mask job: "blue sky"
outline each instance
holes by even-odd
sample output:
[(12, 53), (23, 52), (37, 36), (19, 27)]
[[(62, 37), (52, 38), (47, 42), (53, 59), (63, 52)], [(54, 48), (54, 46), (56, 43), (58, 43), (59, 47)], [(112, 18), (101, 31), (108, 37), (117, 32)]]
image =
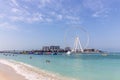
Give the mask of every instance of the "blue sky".
[(72, 26), (78, 26), (82, 27), (87, 30), (90, 36), (90, 42), (88, 48), (95, 48), (110, 51), (120, 51), (120, 36), (119, 38), (120, 32), (120, 0), (0, 0), (0, 50), (7, 50), (16, 49), (20, 50), (35, 49), (39, 49), (43, 46), (46, 45), (60, 45), (61, 47), (65, 47), (64, 38), (67, 29), (68, 29)]

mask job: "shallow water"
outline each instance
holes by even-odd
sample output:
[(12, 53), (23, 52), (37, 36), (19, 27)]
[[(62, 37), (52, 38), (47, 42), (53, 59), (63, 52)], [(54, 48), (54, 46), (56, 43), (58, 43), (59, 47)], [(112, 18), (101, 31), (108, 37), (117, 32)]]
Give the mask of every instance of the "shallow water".
[[(12, 55), (8, 55), (6, 56), (2, 54), (0, 54), (0, 58), (5, 59), (10, 59), (26, 63), (30, 65), (53, 73), (58, 74), (62, 76), (75, 78), (77, 80), (120, 80), (120, 75), (119, 77), (120, 71), (120, 54), (114, 54), (112, 53), (107, 56), (103, 56), (99, 54), (91, 54), (79, 55), (75, 56), (75, 55), (70, 56), (60, 55), (31, 55), (15, 54), (14, 57), (12, 53)], [(46, 62), (46, 60), (48, 60), (51, 62)]]

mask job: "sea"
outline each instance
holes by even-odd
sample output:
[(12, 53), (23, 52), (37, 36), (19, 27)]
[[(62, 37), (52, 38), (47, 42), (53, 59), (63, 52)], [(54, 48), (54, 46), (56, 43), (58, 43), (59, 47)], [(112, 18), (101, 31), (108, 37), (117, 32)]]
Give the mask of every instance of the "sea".
[[(0, 62), (6, 64), (13, 65), (13, 66), (17, 65), (16, 69), (19, 74), (21, 69), (22, 69), (22, 65), (25, 66), (26, 65), (32, 68), (29, 70), (35, 69), (35, 67), (37, 71), (41, 70), (45, 73), (48, 73), (53, 75), (56, 76), (68, 78), (68, 80), (120, 80), (120, 53), (110, 53), (107, 55), (95, 54), (89, 54), (71, 55), (42, 55), (24, 54), (20, 54), (0, 53)], [(35, 79), (36, 76), (32, 77), (27, 79), (32, 80), (42, 80), (40, 79)], [(24, 69), (21, 74), (23, 73), (26, 74), (26, 77), (30, 77), (29, 72), (29, 74), (24, 72), (26, 70)], [(18, 64), (20, 64), (21, 65), (19, 68)], [(51, 80), (49, 79), (42, 79), (45, 80)], [(13, 63), (15, 64), (10, 64)], [(33, 73), (32, 75), (34, 75)], [(34, 70), (33, 71), (34, 73)]]

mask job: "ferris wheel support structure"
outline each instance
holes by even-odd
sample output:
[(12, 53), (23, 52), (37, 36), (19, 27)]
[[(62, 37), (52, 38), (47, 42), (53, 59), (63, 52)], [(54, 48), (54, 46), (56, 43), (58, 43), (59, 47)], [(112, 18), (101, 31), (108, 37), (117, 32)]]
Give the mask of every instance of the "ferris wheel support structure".
[(81, 51), (79, 52), (83, 52), (83, 50), (80, 39), (78, 36), (75, 38), (74, 46), (72, 51), (75, 52), (75, 53)]

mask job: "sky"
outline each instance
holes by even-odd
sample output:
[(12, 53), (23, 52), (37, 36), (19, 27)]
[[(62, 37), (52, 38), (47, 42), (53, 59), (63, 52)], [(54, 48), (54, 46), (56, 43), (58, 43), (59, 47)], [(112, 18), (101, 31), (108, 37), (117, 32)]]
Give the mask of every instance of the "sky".
[[(20, 50), (41, 49), (43, 45), (44, 46), (55, 45), (59, 45), (63, 48), (66, 46), (65, 43), (64, 37), (68, 29), (74, 28), (74, 26), (78, 26), (84, 28), (89, 34), (90, 41), (89, 42), (88, 48), (92, 48), (101, 49), (107, 51), (120, 51), (120, 4), (120, 0), (0, 0), (0, 50)], [(71, 35), (66, 36), (69, 37), (68, 42), (72, 39)], [(71, 46), (74, 44), (70, 42)]]

